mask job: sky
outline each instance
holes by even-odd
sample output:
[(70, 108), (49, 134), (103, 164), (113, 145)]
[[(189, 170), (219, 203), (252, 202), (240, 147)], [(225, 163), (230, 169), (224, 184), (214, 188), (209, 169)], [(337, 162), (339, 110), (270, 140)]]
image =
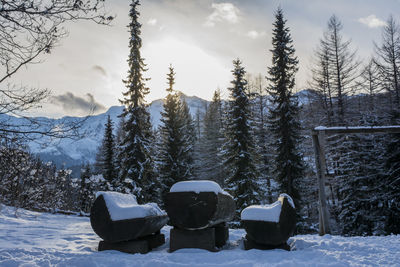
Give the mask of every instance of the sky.
[[(215, 90), (221, 88), (224, 99), (229, 96), (227, 89), (232, 78), (231, 71), (233, 67), (232, 61), (237, 58), (241, 59), (247, 72), (256, 75), (267, 76), (267, 70), (271, 63), (271, 36), (275, 10), (281, 6), (291, 32), (296, 52), (300, 62), (296, 82), (296, 91), (307, 88), (312, 60), (312, 56), (325, 29), (330, 15), (335, 14), (342, 22), (344, 39), (352, 39), (352, 48), (357, 50), (359, 60), (366, 60), (372, 55), (374, 47), (373, 42), (380, 43), (381, 30), (390, 14), (400, 23), (400, 0), (238, 0), (226, 1), (208, 0), (143, 0), (139, 9), (143, 44), (141, 52), (149, 70), (144, 75), (150, 79), (147, 83), (151, 93), (146, 97), (147, 103), (166, 96), (166, 76), (170, 63), (175, 68), (176, 76), (175, 89), (188, 95), (210, 100)], [(52, 117), (87, 115), (91, 107), (96, 107), (95, 113), (105, 112), (111, 106), (118, 105), (125, 87), (122, 81), (127, 75), (128, 42), (129, 0), (106, 0), (106, 6), (109, 13), (116, 16), (111, 26), (101, 26), (85, 21), (76, 22), (65, 25), (69, 33), (51, 53), (42, 57), (41, 62), (18, 72), (10, 81), (17, 84), (50, 89), (53, 95), (43, 104), (42, 109), (31, 111), (36, 115)]]

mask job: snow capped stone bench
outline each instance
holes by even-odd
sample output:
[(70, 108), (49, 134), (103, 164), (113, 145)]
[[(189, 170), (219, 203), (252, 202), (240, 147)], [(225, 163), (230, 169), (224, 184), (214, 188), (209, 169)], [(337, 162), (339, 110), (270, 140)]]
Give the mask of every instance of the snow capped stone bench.
[(224, 192), (218, 184), (212, 181), (196, 180), (194, 181), (185, 181), (174, 184), (167, 195), (165, 201), (165, 207), (170, 219), (170, 224), (176, 227), (189, 230), (202, 229), (224, 222), (230, 221), (233, 217), (235, 212), (235, 203), (232, 197), (228, 193)]
[[(99, 245), (99, 250), (107, 249), (107, 247), (114, 247), (109, 249), (121, 250), (117, 248), (121, 246), (133, 248), (137, 245), (137, 241), (134, 246), (133, 243), (127, 244), (119, 244), (125, 241), (152, 240), (156, 243), (161, 243), (160, 236), (155, 237), (153, 233), (158, 233), (163, 226), (167, 223), (168, 217), (165, 212), (160, 209), (155, 203), (150, 203), (139, 206), (134, 195), (111, 192), (97, 192), (96, 199), (91, 209), (90, 219), (91, 225), (95, 233), (101, 237), (105, 241)], [(139, 251), (132, 249), (124, 252), (136, 253), (137, 252), (146, 253), (146, 243), (152, 244), (146, 241), (141, 243)], [(117, 243), (120, 245), (115, 245)]]
[(175, 228), (171, 229), (170, 242), (170, 250), (171, 252), (181, 248), (201, 248), (214, 251), (216, 247), (222, 247), (226, 242), (229, 236), (228, 229), (225, 223), (233, 219), (235, 212), (235, 203), (233, 199), (229, 194), (222, 190), (218, 184), (212, 181), (196, 180), (192, 181), (185, 181), (176, 183), (171, 188), (165, 199), (165, 207), (170, 219), (169, 223)]
[(296, 223), (296, 213), (294, 203), (290, 196), (286, 194), (281, 194), (276, 202), (269, 205), (256, 205), (245, 208), (241, 213), (241, 220), (247, 233), (245, 243), (244, 241), (245, 249), (257, 248), (262, 249), (282, 248), (290, 250), (286, 243), (289, 237), (293, 235)]

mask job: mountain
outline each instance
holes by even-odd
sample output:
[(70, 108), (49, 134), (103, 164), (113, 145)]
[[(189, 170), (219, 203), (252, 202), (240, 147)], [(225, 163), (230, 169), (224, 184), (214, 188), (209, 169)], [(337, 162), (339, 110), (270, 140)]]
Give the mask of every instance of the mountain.
[[(105, 113), (84, 118), (72, 117), (65, 117), (61, 119), (54, 119), (44, 118), (50, 123), (58, 124), (62, 120), (66, 122), (82, 122), (79, 132), (82, 138), (78, 140), (64, 139), (52, 139), (48, 137), (41, 137), (33, 142), (28, 143), (31, 152), (38, 155), (44, 161), (52, 161), (59, 167), (64, 165), (65, 167), (80, 166), (85, 162), (94, 163), (97, 150), (102, 140), (108, 114), (114, 123), (114, 130), (119, 123), (119, 116), (122, 112), (123, 106), (113, 106)], [(200, 98), (193, 96), (189, 97), (181, 93), (181, 98), (185, 100), (189, 107), (192, 117), (195, 118), (197, 112), (204, 113), (208, 102)], [(149, 106), (149, 110), (151, 117), (153, 127), (156, 128), (160, 125), (161, 113), (163, 109), (163, 100), (159, 99), (152, 102)], [(22, 125), (23, 119), (12, 117), (11, 118), (15, 124)]]
[[(52, 161), (59, 167), (64, 166), (70, 168), (74, 166), (77, 171), (82, 164), (87, 162), (92, 163), (95, 161), (96, 152), (102, 140), (108, 114), (114, 123), (114, 130), (119, 123), (119, 116), (122, 112), (123, 106), (113, 106), (105, 113), (84, 118), (80, 117), (65, 117), (61, 119), (39, 118), (35, 118), (47, 123), (57, 125), (62, 124), (62, 122), (80, 122), (81, 126), (78, 133), (83, 137), (77, 140), (52, 138), (45, 136), (39, 137), (34, 141), (32, 141), (27, 144), (31, 152), (38, 155), (44, 161)], [(195, 96), (187, 96), (182, 93), (180, 93), (182, 99), (186, 101), (190, 110), (192, 117), (196, 118), (198, 112), (201, 119), (204, 115), (208, 101)], [(149, 110), (151, 117), (153, 127), (157, 129), (160, 124), (161, 112), (163, 109), (163, 100), (159, 99), (152, 102), (149, 106)], [(1, 114), (0, 118), (2, 122), (6, 121), (22, 128), (27, 124), (24, 119)], [(309, 90), (304, 90), (297, 93), (300, 105), (308, 104), (313, 93)]]

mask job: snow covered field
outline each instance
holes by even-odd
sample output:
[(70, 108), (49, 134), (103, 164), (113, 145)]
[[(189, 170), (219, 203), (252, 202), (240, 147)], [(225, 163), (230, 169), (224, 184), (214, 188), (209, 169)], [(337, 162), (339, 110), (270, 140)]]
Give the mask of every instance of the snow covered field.
[(179, 250), (173, 253), (168, 253), (169, 227), (165, 227), (161, 230), (167, 237), (166, 244), (145, 255), (137, 254), (133, 255), (112, 251), (100, 252), (96, 251), (99, 239), (90, 228), (89, 218), (33, 212), (19, 209), (16, 213), (14, 208), (2, 206), (0, 213), (0, 266), (101, 266), (147, 266), (151, 267), (162, 266), (261, 266), (400, 266), (400, 236), (374, 237), (354, 237), (350, 238), (335, 236), (302, 235), (293, 237), (290, 241), (295, 251), (288, 252), (281, 250), (261, 251), (257, 250), (243, 251), (241, 240), (245, 234), (243, 230), (230, 230), (230, 242), (222, 252), (213, 253), (196, 249), (189, 249)]

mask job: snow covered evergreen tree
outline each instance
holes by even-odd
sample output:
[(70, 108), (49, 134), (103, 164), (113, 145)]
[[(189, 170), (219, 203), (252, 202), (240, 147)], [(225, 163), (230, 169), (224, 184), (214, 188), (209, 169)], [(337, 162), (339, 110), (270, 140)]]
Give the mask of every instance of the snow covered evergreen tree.
[(298, 148), (300, 137), (300, 124), (298, 118), (298, 107), (297, 100), (292, 91), (295, 84), (295, 75), (298, 69), (298, 63), (289, 28), (286, 25), (286, 21), (283, 16), (282, 8), (278, 8), (275, 15), (272, 42), (273, 47), (272, 51), (272, 67), (269, 67), (268, 74), (268, 79), (270, 83), (267, 90), (273, 100), (270, 108), (269, 121), (270, 130), (276, 140), (272, 143), (276, 151), (275, 164), (273, 172), (282, 192), (288, 193), (295, 200), (297, 210), (300, 210), (299, 203), (299, 199), (300, 195), (296, 185), (303, 174), (304, 166), (300, 152)]
[(105, 183), (102, 190), (111, 191), (115, 188), (117, 188), (119, 183), (115, 163), (116, 160), (115, 155), (116, 150), (115, 145), (115, 137), (113, 133), (113, 122), (108, 114), (106, 125), (105, 123), (105, 130), (103, 140), (98, 152), (98, 157), (96, 165), (97, 165), (105, 180)]
[[(344, 151), (338, 161), (339, 168), (336, 171), (336, 177), (339, 188), (339, 206), (340, 208), (338, 217), (341, 228), (341, 234), (348, 235), (375, 235), (384, 233), (384, 200), (382, 199), (378, 189), (385, 186), (382, 182), (383, 176), (383, 160), (382, 155), (384, 155), (383, 146), (383, 140), (382, 136), (366, 134), (354, 134), (346, 136), (337, 148)], [(358, 125), (379, 125), (375, 116), (365, 115)]]
[(168, 94), (164, 102), (161, 123), (159, 128), (160, 140), (158, 152), (158, 158), (157, 162), (162, 186), (162, 197), (169, 191), (170, 187), (175, 183), (179, 181), (187, 180), (192, 178), (192, 165), (193, 161), (190, 153), (193, 147), (192, 136), (188, 136), (188, 134), (194, 134), (194, 128), (189, 130), (187, 128), (188, 124), (192, 126), (189, 116), (187, 106), (181, 102), (179, 94), (172, 88), (175, 82), (175, 72), (171, 65), (167, 74), (168, 86), (166, 90)]
[(253, 122), (255, 141), (255, 145), (257, 152), (258, 159), (257, 162), (257, 168), (259, 175), (259, 188), (262, 188), (262, 192), (265, 196), (262, 200), (262, 202), (272, 203), (274, 198), (273, 197), (273, 187), (271, 171), (271, 166), (273, 155), (271, 151), (271, 137), (268, 130), (267, 109), (267, 97), (265, 93), (265, 87), (263, 78), (262, 78), (261, 74), (253, 79), (251, 93), (253, 97), (251, 104), (253, 108)]
[[(382, 199), (387, 203), (386, 208), (386, 213), (385, 232), (388, 234), (400, 234), (400, 134), (397, 133), (390, 136), (390, 140), (388, 143), (386, 150), (386, 159), (385, 168), (386, 174)], [(400, 124), (400, 111), (392, 111), (392, 123), (396, 125)]]
[(212, 101), (207, 108), (203, 123), (203, 133), (200, 140), (201, 144), (201, 167), (202, 179), (211, 180), (215, 181), (223, 187), (224, 185), (224, 175), (222, 165), (223, 160), (222, 159), (220, 153), (223, 143), (223, 134), (222, 115), (221, 111), (222, 107), (222, 103), (219, 90), (214, 92)]
[(236, 218), (238, 220), (241, 210), (250, 205), (258, 203), (260, 197), (257, 182), (258, 176), (253, 156), (254, 150), (254, 138), (250, 123), (251, 116), (249, 99), (246, 93), (247, 89), (247, 82), (244, 77), (246, 72), (240, 60), (238, 59), (233, 61), (234, 67), (232, 71), (234, 78), (231, 82), (232, 87), (228, 88), (230, 92), (230, 99), (227, 114), (227, 124), (225, 132), (225, 141), (222, 153), (225, 159), (224, 163), (225, 171), (227, 176), (225, 188), (233, 195), (236, 202), (237, 211)]
[(80, 178), (79, 199), (79, 203), (80, 211), (85, 212), (89, 212), (91, 205), (90, 198), (92, 193), (90, 189), (89, 179), (91, 175), (91, 168), (89, 164), (87, 164), (82, 168)]
[(121, 191), (135, 194), (139, 202), (146, 202), (146, 195), (155, 188), (151, 187), (154, 176), (153, 162), (150, 149), (152, 133), (150, 118), (144, 98), (148, 94), (149, 90), (145, 84), (146, 78), (143, 77), (143, 72), (147, 69), (140, 52), (142, 41), (140, 37), (141, 31), (141, 25), (138, 21), (140, 13), (136, 10), (140, 4), (138, 0), (133, 0), (130, 6), (131, 8), (129, 14), (131, 21), (129, 25), (130, 36), (129, 45), (130, 51), (128, 61), (129, 69), (127, 78), (124, 82), (128, 90), (123, 93), (124, 98), (120, 102), (125, 106), (122, 115), (125, 123), (123, 129), (125, 132), (125, 136), (120, 145), (119, 158), (122, 162), (119, 174), (122, 185)]

